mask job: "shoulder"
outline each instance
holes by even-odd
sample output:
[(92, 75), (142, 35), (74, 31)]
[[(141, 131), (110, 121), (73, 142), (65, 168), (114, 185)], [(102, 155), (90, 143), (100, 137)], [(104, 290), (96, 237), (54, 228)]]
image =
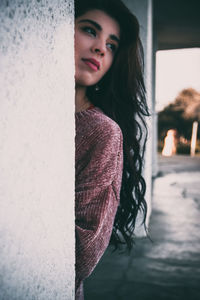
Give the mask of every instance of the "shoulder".
[(101, 186), (107, 186), (111, 184), (115, 178), (116, 174), (121, 171), (123, 158), (123, 142), (121, 130), (118, 124), (103, 113), (97, 109), (89, 111), (85, 111), (77, 121), (76, 126), (76, 137), (75, 141), (76, 151), (76, 179), (77, 189), (87, 186), (88, 187)]
[(118, 124), (113, 120), (107, 116), (102, 112), (101, 111), (97, 111), (97, 113), (92, 115), (90, 122), (90, 126), (93, 132), (93, 135), (99, 138), (100, 139), (111, 141), (116, 138), (121, 138), (121, 130)]
[(76, 117), (76, 133), (81, 135), (85, 137), (89, 137), (94, 138), (98, 140), (106, 140), (111, 142), (116, 139), (122, 139), (122, 133), (120, 128), (118, 124), (113, 120), (107, 116), (98, 108), (96, 108), (83, 112)]

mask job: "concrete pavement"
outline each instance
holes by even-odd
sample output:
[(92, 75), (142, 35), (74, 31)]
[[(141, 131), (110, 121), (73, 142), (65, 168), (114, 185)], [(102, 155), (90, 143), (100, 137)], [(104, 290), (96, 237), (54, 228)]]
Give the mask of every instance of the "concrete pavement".
[(152, 242), (147, 238), (137, 238), (134, 248), (130, 255), (116, 252), (112, 253), (111, 248), (108, 249), (93, 273), (85, 282), (85, 300), (195, 300), (200, 299), (200, 157), (176, 156), (169, 158), (159, 156), (159, 162), (160, 176), (155, 179), (153, 191), (153, 209), (149, 226), (149, 230)]

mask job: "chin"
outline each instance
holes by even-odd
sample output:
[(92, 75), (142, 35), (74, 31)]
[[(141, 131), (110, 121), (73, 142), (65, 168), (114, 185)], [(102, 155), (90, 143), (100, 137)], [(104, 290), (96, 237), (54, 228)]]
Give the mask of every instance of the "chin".
[(98, 83), (99, 80), (93, 81), (95, 80), (88, 80), (85, 78), (84, 78), (81, 80), (80, 78), (76, 78), (75, 76), (75, 81), (77, 85), (82, 86), (83, 86), (87, 87), (92, 86)]
[(86, 72), (81, 72), (79, 73), (78, 71), (77, 75), (75, 72), (75, 80), (76, 84), (77, 84), (81, 86), (86, 86), (84, 87), (92, 86), (98, 83), (100, 80), (102, 76), (94, 76), (97, 75), (101, 75), (99, 74), (93, 74)]

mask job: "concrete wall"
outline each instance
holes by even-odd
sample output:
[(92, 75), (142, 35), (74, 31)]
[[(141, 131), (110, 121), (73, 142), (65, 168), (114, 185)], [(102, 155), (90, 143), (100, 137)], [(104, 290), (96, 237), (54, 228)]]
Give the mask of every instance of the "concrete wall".
[[(155, 98), (156, 82), (155, 78), (156, 76), (156, 52), (158, 48), (157, 34), (156, 33), (155, 28), (155, 24), (153, 26), (153, 59), (152, 78), (152, 87), (153, 85), (152, 93), (153, 105), (152, 109), (153, 113), (153, 137), (152, 142), (153, 140), (152, 153), (152, 174), (154, 178), (157, 176), (159, 171), (158, 166), (158, 149), (157, 151), (158, 145), (158, 114), (156, 111), (156, 96)], [(153, 10), (155, 14), (155, 7), (154, 9), (155, 1), (153, 0)], [(153, 18), (154, 22), (155, 23), (155, 17), (153, 14)]]
[(4, 1), (0, 2), (0, 138), (0, 299), (9, 300), (41, 299), (50, 300), (69, 300), (74, 299), (74, 124), (73, 35), (73, 1), (23, 0)]
[[(142, 42), (144, 50), (145, 74), (145, 81), (147, 92), (147, 101), (151, 114), (153, 110), (152, 86), (153, 83), (152, 78), (152, 60), (153, 56), (152, 49), (152, 36), (153, 32), (152, 11), (152, 0), (123, 0), (127, 6), (136, 16), (140, 24), (140, 35)], [(148, 127), (148, 139), (146, 147), (145, 159), (144, 168), (144, 174), (147, 185), (146, 198), (148, 206), (147, 224), (148, 224), (151, 211), (152, 182), (152, 133), (153, 129), (152, 124), (152, 118), (146, 118), (147, 123)], [(145, 233), (138, 230), (138, 236)]]

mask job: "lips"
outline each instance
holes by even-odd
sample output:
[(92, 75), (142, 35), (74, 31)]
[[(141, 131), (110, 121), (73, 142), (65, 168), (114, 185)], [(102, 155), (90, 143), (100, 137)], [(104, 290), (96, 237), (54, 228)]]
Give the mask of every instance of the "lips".
[(85, 64), (89, 66), (92, 70), (97, 71), (100, 69), (100, 63), (96, 60), (92, 58), (88, 58), (86, 59), (82, 59), (85, 63)]

